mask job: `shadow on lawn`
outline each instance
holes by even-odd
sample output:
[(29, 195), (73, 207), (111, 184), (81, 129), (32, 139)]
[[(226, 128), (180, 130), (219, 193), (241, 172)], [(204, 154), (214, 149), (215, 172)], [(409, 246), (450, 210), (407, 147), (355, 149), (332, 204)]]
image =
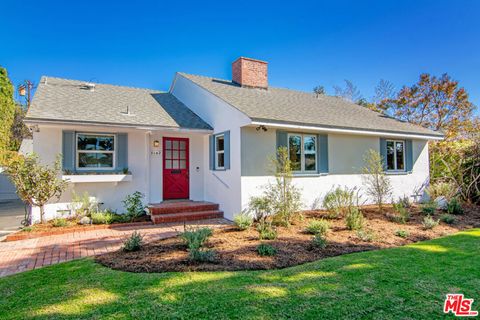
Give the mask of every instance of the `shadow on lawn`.
[(95, 264), (90, 260), (75, 261), (29, 272), (0, 280), (0, 318), (48, 319), (57, 318), (142, 318), (146, 319), (175, 318), (261, 318), (265, 319), (302, 318), (437, 318), (442, 316), (441, 308), (445, 294), (453, 290), (474, 298), (478, 293), (480, 262), (477, 255), (480, 250), (480, 229), (461, 233), (448, 237), (397, 248), (345, 255), (286, 269), (269, 271), (142, 274), (113, 271)]

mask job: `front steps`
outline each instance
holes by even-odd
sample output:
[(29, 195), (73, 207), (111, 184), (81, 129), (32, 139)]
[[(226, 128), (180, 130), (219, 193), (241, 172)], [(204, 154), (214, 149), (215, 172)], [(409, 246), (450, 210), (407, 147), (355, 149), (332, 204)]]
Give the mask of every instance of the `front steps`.
[(208, 202), (192, 201), (184, 200), (186, 201), (167, 201), (157, 204), (153, 204), (148, 207), (151, 215), (151, 218), (154, 224), (174, 222), (183, 222), (219, 218), (223, 218), (223, 212), (219, 210), (219, 205), (217, 204)]

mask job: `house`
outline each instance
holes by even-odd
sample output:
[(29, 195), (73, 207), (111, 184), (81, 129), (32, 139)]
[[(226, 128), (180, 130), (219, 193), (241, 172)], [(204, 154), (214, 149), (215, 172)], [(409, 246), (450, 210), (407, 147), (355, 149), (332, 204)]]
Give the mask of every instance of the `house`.
[[(71, 181), (70, 187), (58, 201), (46, 205), (46, 213), (49, 218), (69, 210), (72, 191), (81, 194), (86, 191), (106, 207), (122, 211), (121, 199), (137, 190), (145, 194), (145, 203), (153, 204), (172, 199), (187, 199), (212, 202), (219, 205), (226, 218), (230, 219), (246, 207), (251, 197), (262, 193), (262, 187), (273, 178), (267, 161), (279, 146), (287, 146), (295, 173), (294, 182), (302, 192), (302, 202), (306, 208), (312, 207), (331, 188), (338, 185), (350, 187), (361, 186), (361, 171), (365, 152), (371, 148), (384, 155), (386, 172), (391, 175), (395, 199), (401, 196), (418, 197), (429, 180), (428, 141), (442, 139), (442, 134), (425, 128), (393, 119), (337, 97), (270, 87), (268, 83), (267, 62), (241, 57), (232, 63), (232, 81), (182, 73), (176, 73), (168, 92), (78, 81), (42, 76), (25, 121), (33, 130), (33, 149), (44, 163), (52, 163), (58, 154), (63, 154), (63, 178)], [(35, 216), (38, 221), (38, 210), (34, 210)]]

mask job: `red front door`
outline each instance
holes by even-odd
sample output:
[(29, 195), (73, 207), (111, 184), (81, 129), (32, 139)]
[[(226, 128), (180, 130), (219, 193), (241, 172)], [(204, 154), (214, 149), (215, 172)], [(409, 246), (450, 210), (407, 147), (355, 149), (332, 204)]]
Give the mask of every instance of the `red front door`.
[(177, 138), (163, 137), (163, 200), (172, 199), (189, 199), (189, 140), (186, 138)]

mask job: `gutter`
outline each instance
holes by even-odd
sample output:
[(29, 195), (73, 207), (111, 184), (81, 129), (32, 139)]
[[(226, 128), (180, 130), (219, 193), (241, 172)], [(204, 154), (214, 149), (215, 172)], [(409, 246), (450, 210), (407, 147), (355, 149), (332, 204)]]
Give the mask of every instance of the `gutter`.
[(277, 123), (278, 122), (259, 121), (253, 120), (251, 124), (254, 125), (260, 126), (260, 125), (273, 127), (278, 128), (284, 128), (300, 130), (319, 131), (324, 132), (341, 133), (345, 133), (359, 135), (367, 135), (387, 137), (398, 138), (410, 138), (426, 140), (444, 140), (444, 135), (433, 135), (423, 134), (407, 133), (384, 131), (367, 130), (346, 128), (340, 128), (321, 126), (314, 126), (293, 124)]

